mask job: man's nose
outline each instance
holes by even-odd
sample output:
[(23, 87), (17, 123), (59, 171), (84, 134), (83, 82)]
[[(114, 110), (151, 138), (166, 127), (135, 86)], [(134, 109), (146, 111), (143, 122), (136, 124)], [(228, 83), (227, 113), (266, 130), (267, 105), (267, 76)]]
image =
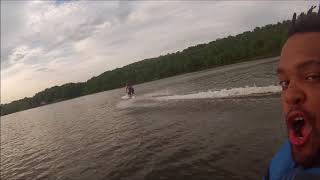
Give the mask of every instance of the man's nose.
[(298, 105), (303, 104), (306, 98), (304, 91), (293, 83), (290, 83), (287, 90), (284, 93), (284, 98), (285, 102), (289, 105)]

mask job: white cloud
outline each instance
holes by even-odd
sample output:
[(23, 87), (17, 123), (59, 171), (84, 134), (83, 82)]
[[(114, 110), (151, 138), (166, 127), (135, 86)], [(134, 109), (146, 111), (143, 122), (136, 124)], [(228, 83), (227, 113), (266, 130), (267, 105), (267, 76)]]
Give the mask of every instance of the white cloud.
[(137, 1), (133, 2), (123, 1), (75, 1), (59, 4), (53, 1), (1, 1), (1, 99), (2, 103), (33, 95), (37, 92), (51, 86), (60, 85), (64, 83), (84, 81), (105, 71), (120, 67), (139, 60), (181, 50), (189, 46), (214, 40), (218, 38), (253, 29), (254, 27), (289, 19), (295, 11), (305, 11), (316, 2), (296, 1), (263, 1), (240, 2), (226, 1), (175, 1), (171, 2), (157, 1)]

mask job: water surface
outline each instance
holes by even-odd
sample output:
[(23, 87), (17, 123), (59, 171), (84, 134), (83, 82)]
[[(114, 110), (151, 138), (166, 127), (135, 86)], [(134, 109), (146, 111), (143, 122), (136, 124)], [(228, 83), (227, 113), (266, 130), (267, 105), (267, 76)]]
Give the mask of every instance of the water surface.
[[(275, 73), (277, 58), (256, 61), (222, 67), (178, 76), (135, 86), (137, 94), (135, 99), (125, 100), (121, 98), (124, 94), (124, 88), (95, 94), (8, 115), (1, 118), (1, 179), (83, 179), (132, 180), (148, 179), (152, 180), (163, 179), (201, 180), (208, 179), (222, 179), (237, 180), (260, 179), (265, 172), (270, 159), (282, 143), (286, 136), (283, 123)], [(224, 94), (223, 99), (218, 95)], [(254, 89), (253, 93), (247, 93)]]

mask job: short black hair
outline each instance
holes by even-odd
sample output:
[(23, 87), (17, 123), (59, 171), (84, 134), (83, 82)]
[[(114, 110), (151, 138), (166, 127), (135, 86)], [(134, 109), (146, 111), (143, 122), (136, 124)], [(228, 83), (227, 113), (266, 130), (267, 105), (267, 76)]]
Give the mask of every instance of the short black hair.
[(306, 15), (304, 12), (299, 15), (297, 19), (296, 13), (293, 14), (291, 25), (289, 28), (288, 35), (289, 37), (297, 33), (314, 32), (320, 32), (320, 6), (319, 4), (319, 9), (317, 13), (313, 12), (313, 9), (317, 7), (316, 6), (312, 6), (308, 11)]

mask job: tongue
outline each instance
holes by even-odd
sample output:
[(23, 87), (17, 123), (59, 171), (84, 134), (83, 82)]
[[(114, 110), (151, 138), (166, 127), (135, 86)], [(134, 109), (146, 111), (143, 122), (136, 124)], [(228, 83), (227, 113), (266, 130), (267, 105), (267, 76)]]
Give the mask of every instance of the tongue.
[(304, 120), (300, 121), (298, 121), (294, 123), (291, 127), (289, 131), (289, 138), (292, 144), (295, 145), (299, 146), (304, 144), (307, 141), (310, 134), (312, 130), (312, 129), (311, 125)]

